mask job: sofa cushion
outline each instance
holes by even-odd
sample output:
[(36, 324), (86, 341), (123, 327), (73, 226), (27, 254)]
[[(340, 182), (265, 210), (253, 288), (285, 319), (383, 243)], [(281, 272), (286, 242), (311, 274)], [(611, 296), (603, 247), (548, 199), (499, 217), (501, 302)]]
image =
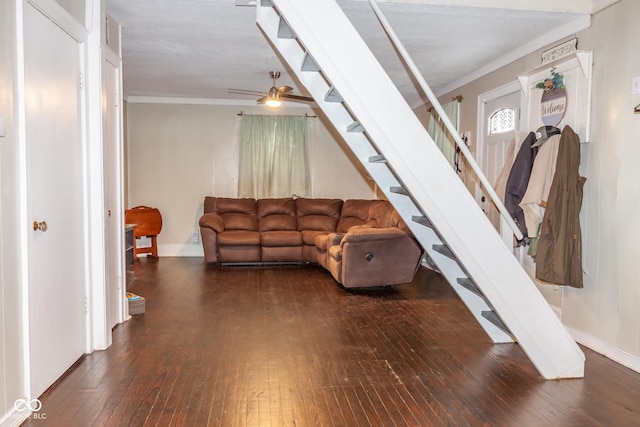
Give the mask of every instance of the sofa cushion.
[(413, 236), (413, 235), (408, 227), (398, 212), (394, 209), (393, 210), (389, 218), (389, 222), (388, 226), (391, 227), (396, 227), (401, 230), (410, 235)]
[(258, 231), (258, 226), (256, 212), (256, 203), (255, 199), (249, 198), (211, 198), (207, 197), (205, 200), (205, 213), (210, 212), (214, 212), (221, 216), (223, 220), (225, 230), (247, 230)]
[(400, 215), (393, 207), (390, 202), (383, 200), (378, 200), (373, 203), (370, 209), (367, 225), (378, 228), (388, 228), (392, 227), (397, 228), (406, 233), (412, 236), (412, 234)]
[(350, 227), (357, 225), (361, 225), (366, 223), (369, 217), (369, 210), (371, 206), (376, 200), (349, 199), (345, 201), (342, 207), (340, 219), (336, 228), (337, 232), (343, 233), (348, 231)]
[(277, 247), (261, 246), (261, 258), (262, 262), (303, 262), (302, 250), (303, 246), (289, 246)]
[(328, 231), (320, 230), (304, 230), (300, 232), (302, 237), (302, 241), (304, 245), (315, 246), (316, 244), (316, 238), (319, 236), (327, 236), (329, 232)]
[(388, 201), (384, 200), (377, 200), (371, 204), (366, 224), (375, 227), (382, 228), (386, 228), (391, 226), (391, 216), (394, 211), (393, 207)]
[(236, 230), (257, 231), (257, 219), (255, 216), (243, 214), (235, 213), (228, 213), (220, 215), (223, 219), (224, 225), (225, 230)]
[(342, 261), (343, 248), (339, 245), (335, 245), (331, 247), (330, 247), (328, 252), (330, 257), (337, 261)]
[[(341, 209), (344, 202), (340, 199), (314, 199), (298, 198), (296, 201), (297, 230), (308, 230), (335, 231), (340, 215)], [(312, 243), (304, 243), (307, 244), (314, 244)]]
[(233, 230), (229, 231), (225, 230), (217, 235), (218, 246), (260, 246), (260, 234), (256, 231), (237, 230)]
[(279, 231), (283, 230), (290, 231), (296, 230), (296, 207), (293, 198), (281, 198), (279, 199), (261, 199), (257, 201), (257, 211), (259, 231)]
[(325, 268), (328, 268), (328, 259), (327, 259), (329, 250), (335, 245), (339, 246), (340, 242), (344, 235), (344, 233), (330, 233), (328, 234), (320, 234), (315, 237), (315, 250), (316, 248), (315, 257), (316, 255), (315, 262), (316, 262)]
[(205, 201), (205, 208), (204, 212), (215, 212), (219, 214), (222, 214), (230, 212), (242, 213), (252, 215), (256, 215), (256, 201), (252, 198), (227, 198), (219, 197), (215, 198), (211, 197), (207, 197)]
[(260, 233), (261, 245), (264, 247), (274, 247), (297, 246), (302, 246), (302, 240), (301, 233), (297, 231), (264, 231)]

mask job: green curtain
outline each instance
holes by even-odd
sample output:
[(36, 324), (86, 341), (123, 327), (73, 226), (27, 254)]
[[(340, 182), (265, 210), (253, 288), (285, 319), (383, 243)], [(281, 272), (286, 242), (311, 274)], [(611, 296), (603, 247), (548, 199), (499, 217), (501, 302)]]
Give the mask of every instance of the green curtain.
[(302, 116), (260, 115), (242, 115), (240, 130), (240, 149), (238, 191), (238, 197), (264, 198), (297, 197), (311, 197), (307, 139), (307, 118)]
[[(434, 110), (431, 115), (428, 126), (428, 132), (431, 136), (449, 163), (453, 166), (454, 162), (456, 144), (454, 140), (446, 129), (443, 122)], [(455, 100), (442, 106), (445, 112), (456, 129), (458, 128), (459, 106), (459, 101)]]

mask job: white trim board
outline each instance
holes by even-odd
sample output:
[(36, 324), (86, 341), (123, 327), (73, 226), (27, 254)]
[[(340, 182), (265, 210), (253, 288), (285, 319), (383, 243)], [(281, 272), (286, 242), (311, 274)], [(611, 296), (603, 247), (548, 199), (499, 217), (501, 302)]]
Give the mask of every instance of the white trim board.
[(158, 257), (204, 257), (204, 253), (202, 245), (198, 243), (199, 244), (187, 244), (183, 245), (177, 244), (158, 244)]
[(605, 342), (600, 339), (565, 324), (565, 327), (569, 332), (576, 342), (587, 347), (596, 352), (628, 368), (640, 373), (640, 357), (631, 354), (617, 347)]
[(0, 421), (0, 427), (17, 427), (21, 425), (25, 421), (30, 418), (32, 412), (17, 412), (14, 408), (4, 416)]

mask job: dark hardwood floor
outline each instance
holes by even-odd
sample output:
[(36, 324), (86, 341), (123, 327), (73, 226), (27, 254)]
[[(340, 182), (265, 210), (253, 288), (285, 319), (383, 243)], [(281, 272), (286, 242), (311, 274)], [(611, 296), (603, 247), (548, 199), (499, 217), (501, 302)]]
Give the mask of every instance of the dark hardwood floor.
[(586, 349), (586, 376), (582, 379), (544, 381), (516, 344), (493, 345), (448, 285), (435, 273), (422, 269), (412, 284), (352, 293), (340, 288), (325, 271), (316, 267), (207, 267), (201, 258), (162, 258), (137, 261), (131, 291), (146, 297), (146, 312), (115, 328), (110, 349), (83, 357), (65, 376), (41, 396), (43, 418), (27, 420), (23, 426), (341, 426), (640, 426), (640, 375)]

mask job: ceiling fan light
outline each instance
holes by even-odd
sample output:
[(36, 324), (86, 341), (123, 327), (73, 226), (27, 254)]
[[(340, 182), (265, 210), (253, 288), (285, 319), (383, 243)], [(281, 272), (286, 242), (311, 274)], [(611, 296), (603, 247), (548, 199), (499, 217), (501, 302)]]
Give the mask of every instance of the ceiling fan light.
[(280, 107), (282, 103), (280, 99), (278, 98), (270, 97), (266, 100), (265, 104), (270, 107), (277, 108), (275, 107)]
[(274, 85), (269, 91), (265, 104), (270, 107), (277, 108), (275, 107), (280, 107), (282, 103), (279, 94), (278, 90), (275, 86), (275, 83)]

